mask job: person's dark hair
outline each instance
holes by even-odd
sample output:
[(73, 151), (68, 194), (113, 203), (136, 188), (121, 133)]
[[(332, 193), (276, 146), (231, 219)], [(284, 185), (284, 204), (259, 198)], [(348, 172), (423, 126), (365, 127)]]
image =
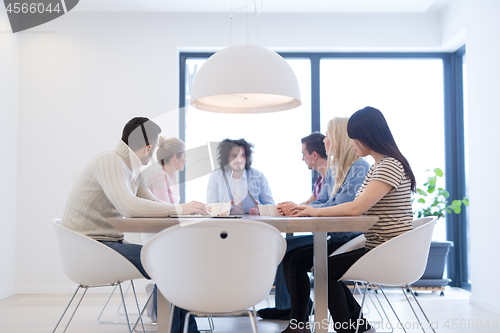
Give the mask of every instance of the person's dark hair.
[(135, 151), (143, 148), (148, 145), (152, 145), (158, 141), (158, 137), (161, 132), (161, 128), (155, 123), (147, 118), (143, 117), (135, 117), (128, 122), (124, 127), (121, 140), (129, 146), (131, 150)]
[(317, 152), (321, 158), (326, 159), (327, 159), (327, 155), (323, 141), (325, 137), (326, 136), (319, 132), (314, 132), (309, 135), (301, 139), (302, 144), (305, 144), (306, 149), (310, 155), (313, 151)]
[(397, 159), (403, 165), (406, 176), (411, 180), (411, 190), (415, 193), (416, 185), (415, 177), (407, 160), (400, 151), (395, 141), (384, 116), (378, 109), (371, 107), (366, 107), (354, 113), (349, 119), (347, 128), (348, 136), (352, 139), (358, 140), (362, 145), (375, 152), (381, 154)]
[(236, 140), (225, 139), (219, 144), (218, 148), (218, 159), (222, 168), (229, 164), (229, 156), (230, 152), (234, 147), (238, 146), (243, 148), (244, 150), (246, 160), (245, 167), (246, 171), (250, 169), (252, 161), (252, 149), (254, 145), (247, 142), (244, 138)]

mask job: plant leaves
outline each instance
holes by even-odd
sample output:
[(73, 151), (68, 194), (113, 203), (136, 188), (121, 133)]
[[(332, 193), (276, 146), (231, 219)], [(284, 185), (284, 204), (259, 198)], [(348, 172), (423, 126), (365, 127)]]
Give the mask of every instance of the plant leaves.
[(429, 185), (428, 189), (427, 190), (428, 193), (433, 193), (435, 189), (435, 185)]
[(417, 187), (417, 192), (418, 194), (423, 196), (427, 196), (427, 193), (421, 189), (418, 189)]
[(417, 202), (420, 203), (425, 204), (425, 199), (423, 198), (419, 198)]
[(429, 177), (428, 182), (430, 187), (431, 186), (435, 186), (437, 178), (435, 177), (437, 176), (431, 176), (433, 177)]
[(462, 201), (463, 204), (468, 207), (469, 205), (469, 199), (465, 197), (464, 197)]
[(443, 172), (440, 168), (436, 168), (433, 170), (438, 177), (442, 177), (444, 173)]

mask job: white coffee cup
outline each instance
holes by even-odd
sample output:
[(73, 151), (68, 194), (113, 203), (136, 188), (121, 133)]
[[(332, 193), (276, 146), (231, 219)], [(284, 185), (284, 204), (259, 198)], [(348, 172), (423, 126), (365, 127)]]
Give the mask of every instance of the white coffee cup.
[(268, 205), (258, 205), (259, 215), (262, 216), (268, 216), (269, 214), (269, 210), (267, 206)]
[(212, 203), (206, 205), (207, 209), (207, 210), (211, 216), (227, 216), (230, 214), (231, 204), (229, 203)]
[(276, 205), (258, 205), (259, 212), (260, 216), (271, 216), (273, 217), (280, 216), (279, 212), (276, 207)]

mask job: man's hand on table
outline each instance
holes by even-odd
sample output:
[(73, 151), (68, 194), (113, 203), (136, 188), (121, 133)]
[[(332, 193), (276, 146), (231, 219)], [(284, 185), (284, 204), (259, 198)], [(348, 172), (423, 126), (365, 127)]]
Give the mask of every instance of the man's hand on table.
[(183, 212), (182, 214), (190, 215), (195, 214), (201, 214), (203, 215), (208, 214), (205, 207), (205, 204), (196, 201), (192, 201), (187, 203), (181, 204), (182, 209), (183, 207)]
[(249, 214), (252, 215), (259, 215), (259, 211), (258, 207), (253, 207), (255, 208), (251, 208), (249, 211)]

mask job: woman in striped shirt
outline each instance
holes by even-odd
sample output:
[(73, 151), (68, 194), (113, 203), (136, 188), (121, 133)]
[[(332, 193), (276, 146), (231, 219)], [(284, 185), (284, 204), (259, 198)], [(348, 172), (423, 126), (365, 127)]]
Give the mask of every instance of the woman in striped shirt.
[[(412, 229), (411, 222), (413, 218), (411, 203), (411, 192), (415, 190), (415, 179), (409, 164), (405, 157), (400, 152), (384, 117), (380, 111), (371, 107), (366, 107), (351, 115), (348, 124), (348, 134), (357, 153), (362, 157), (370, 155), (374, 158), (375, 163), (369, 170), (363, 183), (357, 193), (354, 201), (326, 208), (314, 208), (307, 206), (298, 206), (293, 216), (343, 216), (376, 215), (380, 219), (365, 233), (366, 243), (364, 248), (333, 256), (328, 259), (329, 276), (328, 285), (328, 298), (329, 310), (335, 323), (337, 333), (348, 333), (356, 331), (356, 322), (359, 326), (358, 332), (376, 332), (364, 318), (357, 322), (361, 308), (346, 285), (338, 279), (361, 257), (372, 249), (388, 240)], [(296, 318), (291, 318), (290, 324), (284, 332), (311, 332), (305, 323), (299, 323), (305, 314), (298, 314)]]

